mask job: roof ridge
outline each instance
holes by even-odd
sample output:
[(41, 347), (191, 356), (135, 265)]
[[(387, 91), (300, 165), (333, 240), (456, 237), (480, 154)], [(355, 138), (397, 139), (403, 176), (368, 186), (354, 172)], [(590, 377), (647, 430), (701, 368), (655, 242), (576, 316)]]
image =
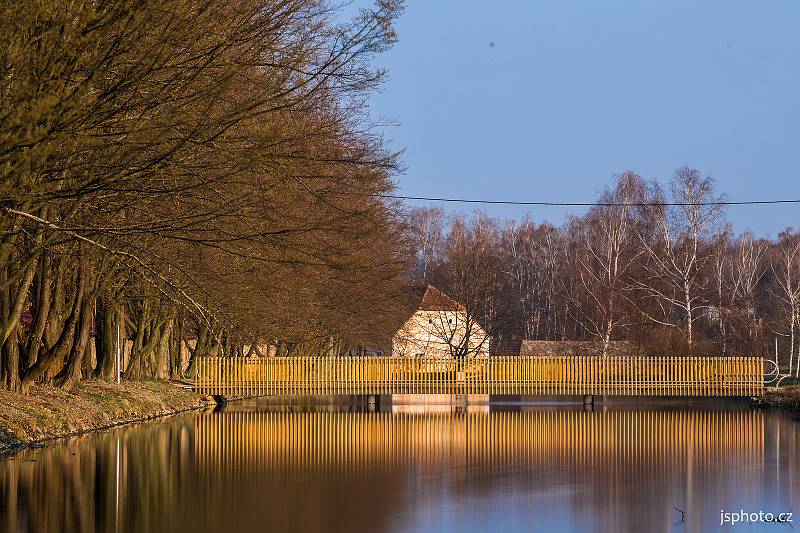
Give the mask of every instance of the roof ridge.
[(424, 291), (417, 306), (419, 310), (442, 311), (465, 311), (465, 306), (445, 293), (445, 292), (431, 284), (426, 284)]

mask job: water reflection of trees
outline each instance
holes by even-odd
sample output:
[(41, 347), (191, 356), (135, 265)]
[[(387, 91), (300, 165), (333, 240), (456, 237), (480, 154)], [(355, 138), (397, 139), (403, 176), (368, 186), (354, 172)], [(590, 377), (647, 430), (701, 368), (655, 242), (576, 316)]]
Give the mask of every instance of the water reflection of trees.
[[(786, 472), (797, 472), (800, 447), (800, 425), (757, 411), (541, 411), (454, 414), (232, 412), (176, 419), (166, 424), (140, 426), (71, 441), (39, 450), (26, 450), (0, 465), (0, 531), (212, 531), (229, 529), (322, 530), (333, 524), (346, 531), (380, 531), (389, 529), (403, 509), (438, 500), (426, 490), (485, 499), (500, 487), (529, 495), (532, 506), (562, 493), (573, 514), (591, 516), (596, 509), (622, 509), (625, 505), (647, 510), (651, 520), (668, 521), (671, 508), (665, 498), (702, 498), (706, 492), (734, 492), (746, 486), (758, 491), (773, 484), (792, 483), (791, 478), (765, 467), (778, 461)], [(638, 525), (634, 514), (622, 512), (609, 519), (624, 530)]]
[(0, 469), (0, 502), (4, 505), (0, 514), (0, 531), (77, 531), (86, 532), (124, 530), (154, 531), (172, 503), (193, 459), (193, 428), (190, 418), (167, 426), (145, 425), (96, 435), (73, 438), (50, 447), (25, 450), (7, 461)]

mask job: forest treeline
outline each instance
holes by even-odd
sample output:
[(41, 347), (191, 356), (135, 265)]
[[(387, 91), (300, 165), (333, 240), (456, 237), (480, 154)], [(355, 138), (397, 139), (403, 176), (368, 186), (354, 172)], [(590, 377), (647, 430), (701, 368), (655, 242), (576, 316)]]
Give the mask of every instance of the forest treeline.
[(83, 378), (113, 379), (118, 335), (124, 345), (124, 379), (191, 376), (196, 358), (212, 355), (362, 354), (386, 344), (403, 319), (408, 285), (434, 284), (461, 302), (491, 336), (491, 353), (512, 353), (523, 339), (582, 339), (595, 341), (603, 355), (611, 340), (627, 340), (648, 354), (771, 354), (777, 337), (784, 369), (798, 372), (800, 319), (800, 237), (788, 229), (772, 241), (730, 231), (711, 180), (690, 168), (679, 169), (666, 190), (629, 172), (618, 177), (586, 215), (569, 219), (562, 227), (530, 222), (502, 223), (481, 215), (448, 217), (438, 209), (407, 209), (390, 199), (400, 162), (387, 148), (368, 115), (367, 101), (384, 77), (374, 58), (396, 42), (393, 24), (403, 7), (399, 0), (380, 0), (345, 23), (337, 6), (321, 0), (118, 0), (77, 2), (0, 3), (0, 321), (2, 325), (0, 379), (5, 389), (25, 390), (36, 382), (71, 388)]
[(361, 342), (383, 326), (382, 309), (391, 309), (405, 275), (408, 250), (399, 209), (380, 196), (392, 190), (397, 157), (386, 149), (367, 113), (367, 98), (385, 76), (373, 58), (395, 42), (393, 23), (403, 8), (400, 1), (382, 0), (343, 23), (341, 9), (324, 0), (89, 0), (77, 2), (0, 2), (0, 269), (2, 340), (1, 374), (3, 387), (18, 391), (38, 382), (70, 388), (82, 378), (113, 378), (117, 325), (128, 342), (124, 378), (180, 376), (182, 344), (194, 358), (209, 354), (239, 355), (246, 349), (253, 353), (266, 343), (281, 354), (300, 342), (318, 349)]
[(607, 354), (610, 341), (625, 340), (635, 353), (661, 355), (762, 355), (773, 359), (777, 345), (782, 372), (800, 373), (800, 235), (787, 228), (773, 241), (746, 233), (736, 234), (725, 219), (725, 197), (715, 192), (713, 179), (692, 168), (678, 168), (666, 187), (630, 172), (617, 176), (585, 215), (569, 217), (562, 227), (525, 221), (503, 223), (481, 214), (448, 216), (440, 209), (420, 208), (411, 214), (410, 225), (418, 255), (412, 278), (419, 284), (432, 283), (460, 301), (491, 336), (491, 353), (515, 353), (523, 339), (594, 341), (597, 354)]

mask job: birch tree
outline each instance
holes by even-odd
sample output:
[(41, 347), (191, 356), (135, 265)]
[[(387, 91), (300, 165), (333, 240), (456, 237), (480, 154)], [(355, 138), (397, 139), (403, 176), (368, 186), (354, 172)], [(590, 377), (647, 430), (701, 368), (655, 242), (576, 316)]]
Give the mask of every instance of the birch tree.
[(417, 262), (415, 274), (416, 278), (415, 282), (420, 285), (426, 285), (430, 280), (431, 270), (438, 261), (442, 250), (442, 246), (445, 216), (443, 210), (436, 208), (419, 208), (411, 211), (409, 218), (409, 224), (416, 250)]
[(783, 335), (789, 338), (788, 374), (800, 375), (800, 355), (796, 366), (794, 363), (795, 351), (798, 347), (797, 338), (798, 323), (800, 319), (800, 237), (789, 230), (781, 234), (779, 243), (773, 252), (770, 265), (774, 281), (770, 291), (781, 309), (784, 319)]
[(732, 299), (744, 321), (750, 350), (754, 349), (756, 339), (759, 333), (758, 316), (757, 288), (766, 273), (765, 259), (767, 251), (767, 246), (765, 242), (756, 240), (752, 233), (746, 232), (738, 237), (732, 251)]
[(645, 184), (640, 177), (632, 173), (626, 173), (617, 177), (613, 188), (607, 188), (602, 194), (598, 203), (580, 222), (581, 237), (577, 255), (578, 276), (587, 304), (584, 322), (592, 336), (600, 342), (602, 356), (607, 356), (609, 344), (617, 328), (627, 325), (628, 318), (622, 308), (627, 298), (626, 294), (631, 288), (630, 280), (632, 267), (638, 260), (643, 251), (638, 242), (636, 229), (635, 206), (644, 200)]
[(646, 261), (641, 262), (645, 277), (635, 281), (637, 288), (646, 295), (653, 306), (639, 306), (639, 310), (653, 322), (681, 331), (689, 354), (693, 353), (695, 342), (695, 325), (709, 305), (705, 292), (710, 278), (707, 269), (713, 258), (708, 241), (723, 211), (722, 197), (714, 194), (712, 178), (701, 176), (699, 171), (684, 166), (675, 172), (670, 184), (671, 192), (670, 203), (657, 184), (652, 185), (648, 204), (641, 211), (639, 241), (645, 252)]

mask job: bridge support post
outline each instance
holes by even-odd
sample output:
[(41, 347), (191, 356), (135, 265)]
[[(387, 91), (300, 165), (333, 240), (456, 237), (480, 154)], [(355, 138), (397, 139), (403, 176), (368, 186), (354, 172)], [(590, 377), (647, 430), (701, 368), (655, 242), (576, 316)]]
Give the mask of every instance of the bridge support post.
[(588, 394), (587, 394), (583, 396), (583, 405), (585, 409), (589, 409), (590, 410), (593, 408), (594, 404), (594, 395)]
[(452, 394), (451, 397), (451, 405), (466, 406), (468, 403), (468, 395), (464, 394)]
[(374, 412), (380, 412), (380, 395), (368, 395), (367, 400), (367, 404), (369, 407), (369, 411)]

